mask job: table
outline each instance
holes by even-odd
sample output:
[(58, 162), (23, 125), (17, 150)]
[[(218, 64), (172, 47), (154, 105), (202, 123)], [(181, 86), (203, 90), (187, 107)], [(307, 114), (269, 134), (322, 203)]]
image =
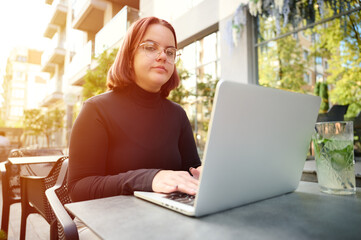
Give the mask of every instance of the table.
[(338, 196), (321, 193), (317, 184), (310, 182), (300, 182), (298, 189), (293, 193), (287, 194), (200, 218), (188, 217), (137, 198), (130, 196), (118, 196), (67, 204), (66, 208), (85, 223), (92, 231), (102, 238), (107, 240), (118, 239), (252, 239), (360, 239), (361, 233), (361, 189), (357, 188), (357, 194), (349, 196)]
[(14, 165), (32, 164), (47, 163), (55, 163), (58, 159), (62, 157), (64, 155), (52, 155), (50, 156), (41, 156), (23, 157), (14, 157), (8, 158), (9, 162)]
[[(318, 182), (317, 177), (316, 164), (315, 160), (307, 160), (305, 163), (301, 179), (303, 181)], [(361, 162), (360, 160), (356, 160), (358, 161), (355, 161), (355, 169), (356, 185), (357, 187), (361, 187)]]

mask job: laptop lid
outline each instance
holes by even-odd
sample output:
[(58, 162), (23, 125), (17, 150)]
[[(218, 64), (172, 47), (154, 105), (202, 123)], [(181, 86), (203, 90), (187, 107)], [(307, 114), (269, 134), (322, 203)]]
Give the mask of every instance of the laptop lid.
[(190, 216), (201, 216), (217, 212), (294, 191), (297, 187), (300, 180), (321, 101), (319, 97), (253, 85), (248, 85), (235, 82), (221, 81), (217, 85), (203, 162), (203, 169), (200, 179), (199, 189), (195, 201), (195, 207), (164, 198), (165, 194), (150, 192), (133, 192), (136, 196)]
[(217, 86), (203, 163), (203, 171), (201, 176), (199, 190), (196, 198), (195, 215), (200, 216), (216, 212), (290, 192), (296, 189), (300, 180), (302, 172), (321, 101), (320, 97), (259, 86), (227, 81), (220, 81)]

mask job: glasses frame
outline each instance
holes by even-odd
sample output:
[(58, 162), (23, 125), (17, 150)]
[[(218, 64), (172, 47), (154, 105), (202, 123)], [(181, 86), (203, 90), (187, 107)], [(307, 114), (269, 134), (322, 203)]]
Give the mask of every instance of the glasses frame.
[[(158, 42), (150, 41), (146, 41), (139, 44), (138, 48), (142, 48), (145, 53), (146, 56), (150, 58), (155, 60), (158, 59), (162, 52), (164, 52), (166, 55), (167, 62), (171, 63), (172, 64), (176, 64), (177, 61), (181, 54), (179, 53), (177, 48), (173, 47), (168, 47), (164, 48), (157, 43)], [(147, 53), (147, 52), (144, 47), (145, 47), (146, 44), (152, 44), (157, 47), (159, 51), (157, 51), (157, 53), (156, 57), (149, 56)], [(166, 52), (167, 49), (175, 49), (176, 53), (174, 59), (171, 60), (173, 61), (170, 61)]]

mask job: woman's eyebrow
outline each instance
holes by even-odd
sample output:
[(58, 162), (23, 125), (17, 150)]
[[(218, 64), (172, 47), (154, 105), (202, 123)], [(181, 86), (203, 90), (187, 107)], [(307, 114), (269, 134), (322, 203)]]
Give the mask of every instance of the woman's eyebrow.
[[(157, 42), (156, 41), (149, 39), (144, 39), (146, 40), (142, 41), (142, 43), (147, 42), (151, 42), (156, 44), (160, 46), (162, 46)], [(175, 48), (175, 46), (167, 46), (164, 48)]]

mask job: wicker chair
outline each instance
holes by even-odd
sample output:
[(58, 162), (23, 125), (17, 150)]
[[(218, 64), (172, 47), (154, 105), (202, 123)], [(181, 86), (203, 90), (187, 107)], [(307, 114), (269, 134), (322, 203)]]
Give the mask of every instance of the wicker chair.
[[(29, 176), (20, 176), (21, 188), (21, 210), (22, 208), (21, 220), (20, 239), (25, 240), (26, 231), (26, 227), (27, 217), (32, 213), (38, 213), (50, 224), (51, 228), (56, 228), (56, 218), (53, 212), (45, 195), (45, 191), (55, 185), (63, 162), (63, 161), (69, 157), (64, 156), (59, 158), (50, 172), (47, 177)], [(50, 239), (57, 239), (57, 235), (51, 235), (55, 231), (50, 231)]]
[[(68, 192), (67, 172), (68, 170), (68, 159), (65, 159), (62, 164), (58, 178), (54, 186), (45, 191), (46, 196), (53, 211), (56, 217), (58, 226), (57, 229), (51, 227), (51, 231), (57, 231), (58, 239), (75, 240), (79, 239), (77, 228), (73, 221), (73, 217), (68, 213), (64, 207), (64, 204), (71, 202)], [(55, 233), (51, 233), (52, 236)]]
[[(17, 203), (21, 202), (20, 189), (20, 175), (41, 175), (46, 176), (54, 164), (43, 164), (41, 167), (41, 171), (34, 171), (31, 165), (21, 166), (11, 164), (7, 161), (0, 163), (0, 167), (2, 190), (2, 197), (3, 201), (2, 208), (2, 212), (1, 229), (8, 233), (9, 219), (10, 207), (13, 203)], [(39, 149), (33, 150), (15, 149), (10, 152), (9, 157), (26, 157), (31, 156), (54, 155), (63, 155), (62, 151), (57, 149)], [(38, 166), (40, 164), (35, 164)]]

